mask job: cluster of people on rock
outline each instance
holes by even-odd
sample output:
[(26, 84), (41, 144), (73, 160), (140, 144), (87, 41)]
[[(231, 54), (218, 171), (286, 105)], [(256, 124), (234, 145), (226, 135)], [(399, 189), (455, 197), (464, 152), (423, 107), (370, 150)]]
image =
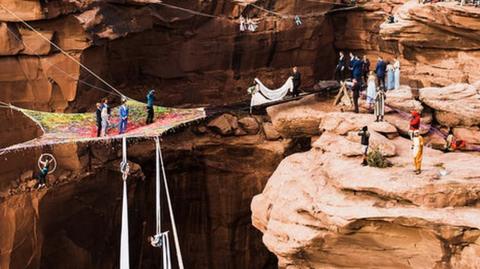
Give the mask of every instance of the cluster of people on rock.
[[(415, 171), (417, 175), (421, 173), (422, 160), (423, 156), (424, 140), (420, 133), (420, 125), (421, 119), (420, 114), (416, 111), (412, 111), (409, 127), (409, 132), (410, 138), (412, 142), (412, 154)], [(358, 133), (361, 138), (360, 142), (362, 146), (362, 150), (363, 156), (362, 165), (366, 166), (369, 163), (367, 162), (369, 145), (370, 134), (368, 131), (368, 127), (364, 126)]]
[[(101, 102), (96, 104), (96, 117), (97, 133), (97, 137), (104, 137), (108, 135), (108, 130), (111, 124), (111, 110), (108, 98), (103, 98)], [(119, 134), (123, 134), (127, 131), (129, 113), (129, 109), (127, 105), (127, 99), (124, 97), (122, 97), (121, 104), (119, 111)], [(146, 125), (153, 123), (154, 115), (154, 107), (153, 109), (155, 98), (155, 90), (150, 90), (146, 97), (147, 103), (146, 108), (147, 112)]]
[(400, 59), (397, 57), (391, 61), (385, 61), (382, 56), (379, 56), (374, 70), (370, 70), (370, 62), (367, 56), (365, 54), (362, 59), (350, 52), (348, 64), (347, 63), (344, 53), (340, 51), (338, 63), (336, 67), (335, 74), (336, 79), (343, 82), (347, 78), (351, 79), (352, 83), (351, 86), (355, 113), (359, 113), (358, 101), (361, 95), (362, 90), (366, 87), (366, 101), (370, 110), (374, 107), (374, 111), (377, 121), (383, 121), (384, 113), (385, 96), (385, 91), (399, 89), (400, 85)]

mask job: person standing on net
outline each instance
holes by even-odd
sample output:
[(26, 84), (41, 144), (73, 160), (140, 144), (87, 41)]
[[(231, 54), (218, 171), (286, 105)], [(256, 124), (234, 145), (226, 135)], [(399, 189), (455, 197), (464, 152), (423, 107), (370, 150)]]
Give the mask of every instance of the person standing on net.
[(154, 107), (153, 109), (155, 98), (155, 90), (150, 90), (146, 97), (147, 101), (147, 116), (146, 123), (147, 125), (153, 123), (154, 115)]
[(376, 84), (380, 87), (381, 87), (385, 88), (385, 78), (386, 68), (386, 64), (382, 57), (380, 56), (379, 56), (375, 70), (376, 76), (377, 74), (378, 84)]
[(119, 130), (119, 134), (124, 134), (127, 128), (129, 110), (126, 104), (127, 101), (126, 98), (122, 98), (122, 105), (121, 105), (119, 110), (120, 118)]
[(293, 75), (292, 73), (293, 81), (293, 88), (292, 93), (293, 97), (295, 97), (299, 96), (300, 91), (301, 79), (301, 75), (296, 66), (294, 66), (293, 69)]

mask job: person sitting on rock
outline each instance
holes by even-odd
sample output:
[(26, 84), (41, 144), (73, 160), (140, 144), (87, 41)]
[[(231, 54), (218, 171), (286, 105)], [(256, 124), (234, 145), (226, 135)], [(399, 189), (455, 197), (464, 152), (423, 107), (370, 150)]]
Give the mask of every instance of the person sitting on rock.
[(386, 97), (385, 92), (383, 88), (379, 88), (379, 89), (376, 94), (375, 99), (374, 114), (376, 118), (375, 122), (380, 122), (384, 120), (385, 108), (385, 101)]
[(409, 128), (409, 135), (412, 140), (414, 132), (419, 130), (421, 121), (420, 115), (417, 111), (413, 110), (412, 112), (411, 110), (411, 118)]
[(457, 140), (453, 133), (453, 130), (451, 129), (450, 128), (446, 139), (446, 147), (445, 151), (448, 152), (453, 152), (457, 149), (465, 148), (466, 146), (466, 145), (465, 141), (461, 140)]
[(153, 123), (154, 113), (154, 107), (153, 109), (155, 98), (155, 90), (150, 90), (146, 97), (147, 101), (147, 116), (146, 123), (147, 125)]
[(423, 154), (424, 140), (422, 136), (420, 135), (418, 130), (413, 132), (413, 140), (412, 149), (415, 172), (417, 175), (421, 173), (421, 169)]
[(361, 143), (362, 147), (363, 159), (361, 164), (364, 166), (368, 165), (367, 158), (368, 151), (369, 147), (369, 142), (370, 134), (368, 131), (368, 127), (366, 126), (364, 126), (358, 133), (359, 136), (361, 136)]
[(292, 93), (293, 97), (298, 97), (300, 92), (301, 79), (301, 75), (296, 66), (294, 66), (293, 69), (293, 75), (292, 73), (293, 80), (292, 78), (293, 84), (293, 88)]
[(45, 187), (46, 183), (46, 176), (48, 175), (49, 171), (49, 166), (51, 162), (51, 160), (47, 160), (43, 165), (43, 166), (40, 170), (36, 178), (37, 178), (38, 182), (38, 189)]
[(128, 120), (129, 110), (126, 104), (127, 101), (126, 98), (122, 98), (122, 105), (121, 105), (119, 110), (120, 118), (119, 130), (119, 134), (124, 134), (127, 128)]

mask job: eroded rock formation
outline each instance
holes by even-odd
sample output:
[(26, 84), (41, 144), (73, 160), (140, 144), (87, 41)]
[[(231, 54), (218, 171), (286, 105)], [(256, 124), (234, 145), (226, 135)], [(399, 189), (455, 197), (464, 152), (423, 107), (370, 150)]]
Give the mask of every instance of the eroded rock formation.
[[(348, 132), (360, 129), (370, 115), (358, 115), (346, 113), (341, 116), (327, 113), (320, 127), (325, 130), (309, 152), (295, 154), (284, 159), (270, 179), (262, 194), (255, 197), (252, 202), (253, 224), (264, 233), (263, 240), (267, 247), (278, 256), (280, 267), (291, 268), (478, 268), (480, 231), (478, 203), (479, 199), (478, 178), (478, 156), (462, 153), (452, 153), (446, 154), (430, 149), (425, 150), (423, 173), (417, 177), (413, 172), (409, 141), (401, 136), (390, 139), (380, 135), (383, 144), (394, 150), (392, 156), (393, 167), (384, 169), (361, 166), (361, 147)], [(386, 125), (376, 128), (387, 130), (391, 129)], [(371, 136), (375, 143), (377, 136)], [(381, 150), (385, 152), (384, 145)]]

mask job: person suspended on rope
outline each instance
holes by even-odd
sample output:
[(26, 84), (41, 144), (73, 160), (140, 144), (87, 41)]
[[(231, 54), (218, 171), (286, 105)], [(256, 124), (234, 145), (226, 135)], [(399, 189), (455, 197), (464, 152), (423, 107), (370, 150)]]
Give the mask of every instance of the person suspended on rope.
[(239, 18), (239, 27), (241, 32), (245, 31), (247, 27), (246, 26), (246, 22), (245, 18), (241, 15)]
[(452, 128), (450, 128), (446, 139), (446, 146), (445, 151), (448, 152), (452, 152), (458, 149), (461, 149), (466, 147), (466, 145), (465, 141), (461, 140), (457, 140), (453, 132)]
[(415, 170), (415, 172), (417, 175), (421, 173), (421, 169), (423, 154), (424, 140), (422, 136), (420, 135), (418, 130), (413, 132), (413, 142), (412, 147), (413, 159)]
[(119, 134), (124, 134), (127, 128), (128, 121), (129, 109), (126, 104), (127, 101), (126, 98), (122, 98), (122, 105), (121, 105), (119, 110), (120, 118), (119, 130)]
[(102, 121), (101, 122), (102, 129), (101, 131), (101, 135), (102, 137), (107, 136), (109, 124), (110, 124), (110, 109), (108, 105), (108, 99), (106, 98), (104, 98), (102, 103), (101, 116)]
[(293, 83), (293, 86), (292, 95), (295, 97), (299, 96), (300, 92), (301, 80), (301, 75), (296, 66), (294, 66), (292, 70), (293, 70), (293, 75), (292, 73), (293, 80), (292, 78)]
[(368, 132), (368, 128), (369, 127), (365, 126), (360, 130), (359, 130), (358, 134), (361, 138), (361, 142), (362, 148), (363, 159), (361, 164), (364, 166), (368, 165), (367, 158), (368, 151), (369, 147), (369, 143), (370, 133)]
[(385, 78), (386, 68), (386, 64), (383, 59), (381, 55), (380, 57), (379, 55), (375, 70), (375, 72), (377, 76), (378, 81), (377, 85), (380, 87), (386, 88), (385, 87)]
[(339, 57), (338, 62), (336, 66), (335, 73), (335, 78), (337, 81), (341, 81), (345, 80), (345, 68), (346, 66), (344, 53), (341, 50), (339, 53)]
[(302, 24), (302, 23), (300, 18), (297, 14), (294, 18), (294, 20), (297, 26), (303, 25)]
[(153, 247), (161, 247), (162, 245), (162, 234), (156, 234), (156, 235), (149, 237), (150, 243)]
[(380, 87), (377, 92), (375, 97), (374, 114), (376, 118), (375, 122), (380, 122), (384, 120), (385, 108), (385, 101), (386, 97), (384, 89), (381, 87)]
[(419, 131), (421, 120), (420, 114), (416, 111), (415, 110), (411, 111), (411, 118), (409, 128), (409, 134), (411, 139), (413, 139), (414, 132)]
[(377, 90), (376, 81), (376, 77), (373, 71), (371, 71), (368, 77), (367, 84), (367, 95), (366, 99), (367, 103), (369, 106), (369, 111), (371, 111), (371, 108), (374, 103), (376, 103), (376, 88)]
[(147, 125), (153, 123), (154, 115), (154, 109), (155, 93), (155, 89), (154, 91), (153, 89), (149, 91), (146, 97), (147, 101), (147, 116), (146, 123)]
[(354, 111), (355, 113), (359, 113), (359, 108), (358, 101), (360, 96), (361, 88), (361, 84), (358, 80), (354, 78), (353, 80), (353, 84), (352, 89), (353, 95)]
[(97, 137), (99, 137), (101, 136), (102, 124), (102, 116), (101, 118), (102, 104), (100, 103), (96, 103), (96, 117), (97, 133)]
[(49, 166), (52, 161), (53, 160), (47, 160), (43, 165), (36, 177), (38, 182), (38, 189), (45, 187), (46, 183), (46, 176), (48, 175), (49, 171)]

